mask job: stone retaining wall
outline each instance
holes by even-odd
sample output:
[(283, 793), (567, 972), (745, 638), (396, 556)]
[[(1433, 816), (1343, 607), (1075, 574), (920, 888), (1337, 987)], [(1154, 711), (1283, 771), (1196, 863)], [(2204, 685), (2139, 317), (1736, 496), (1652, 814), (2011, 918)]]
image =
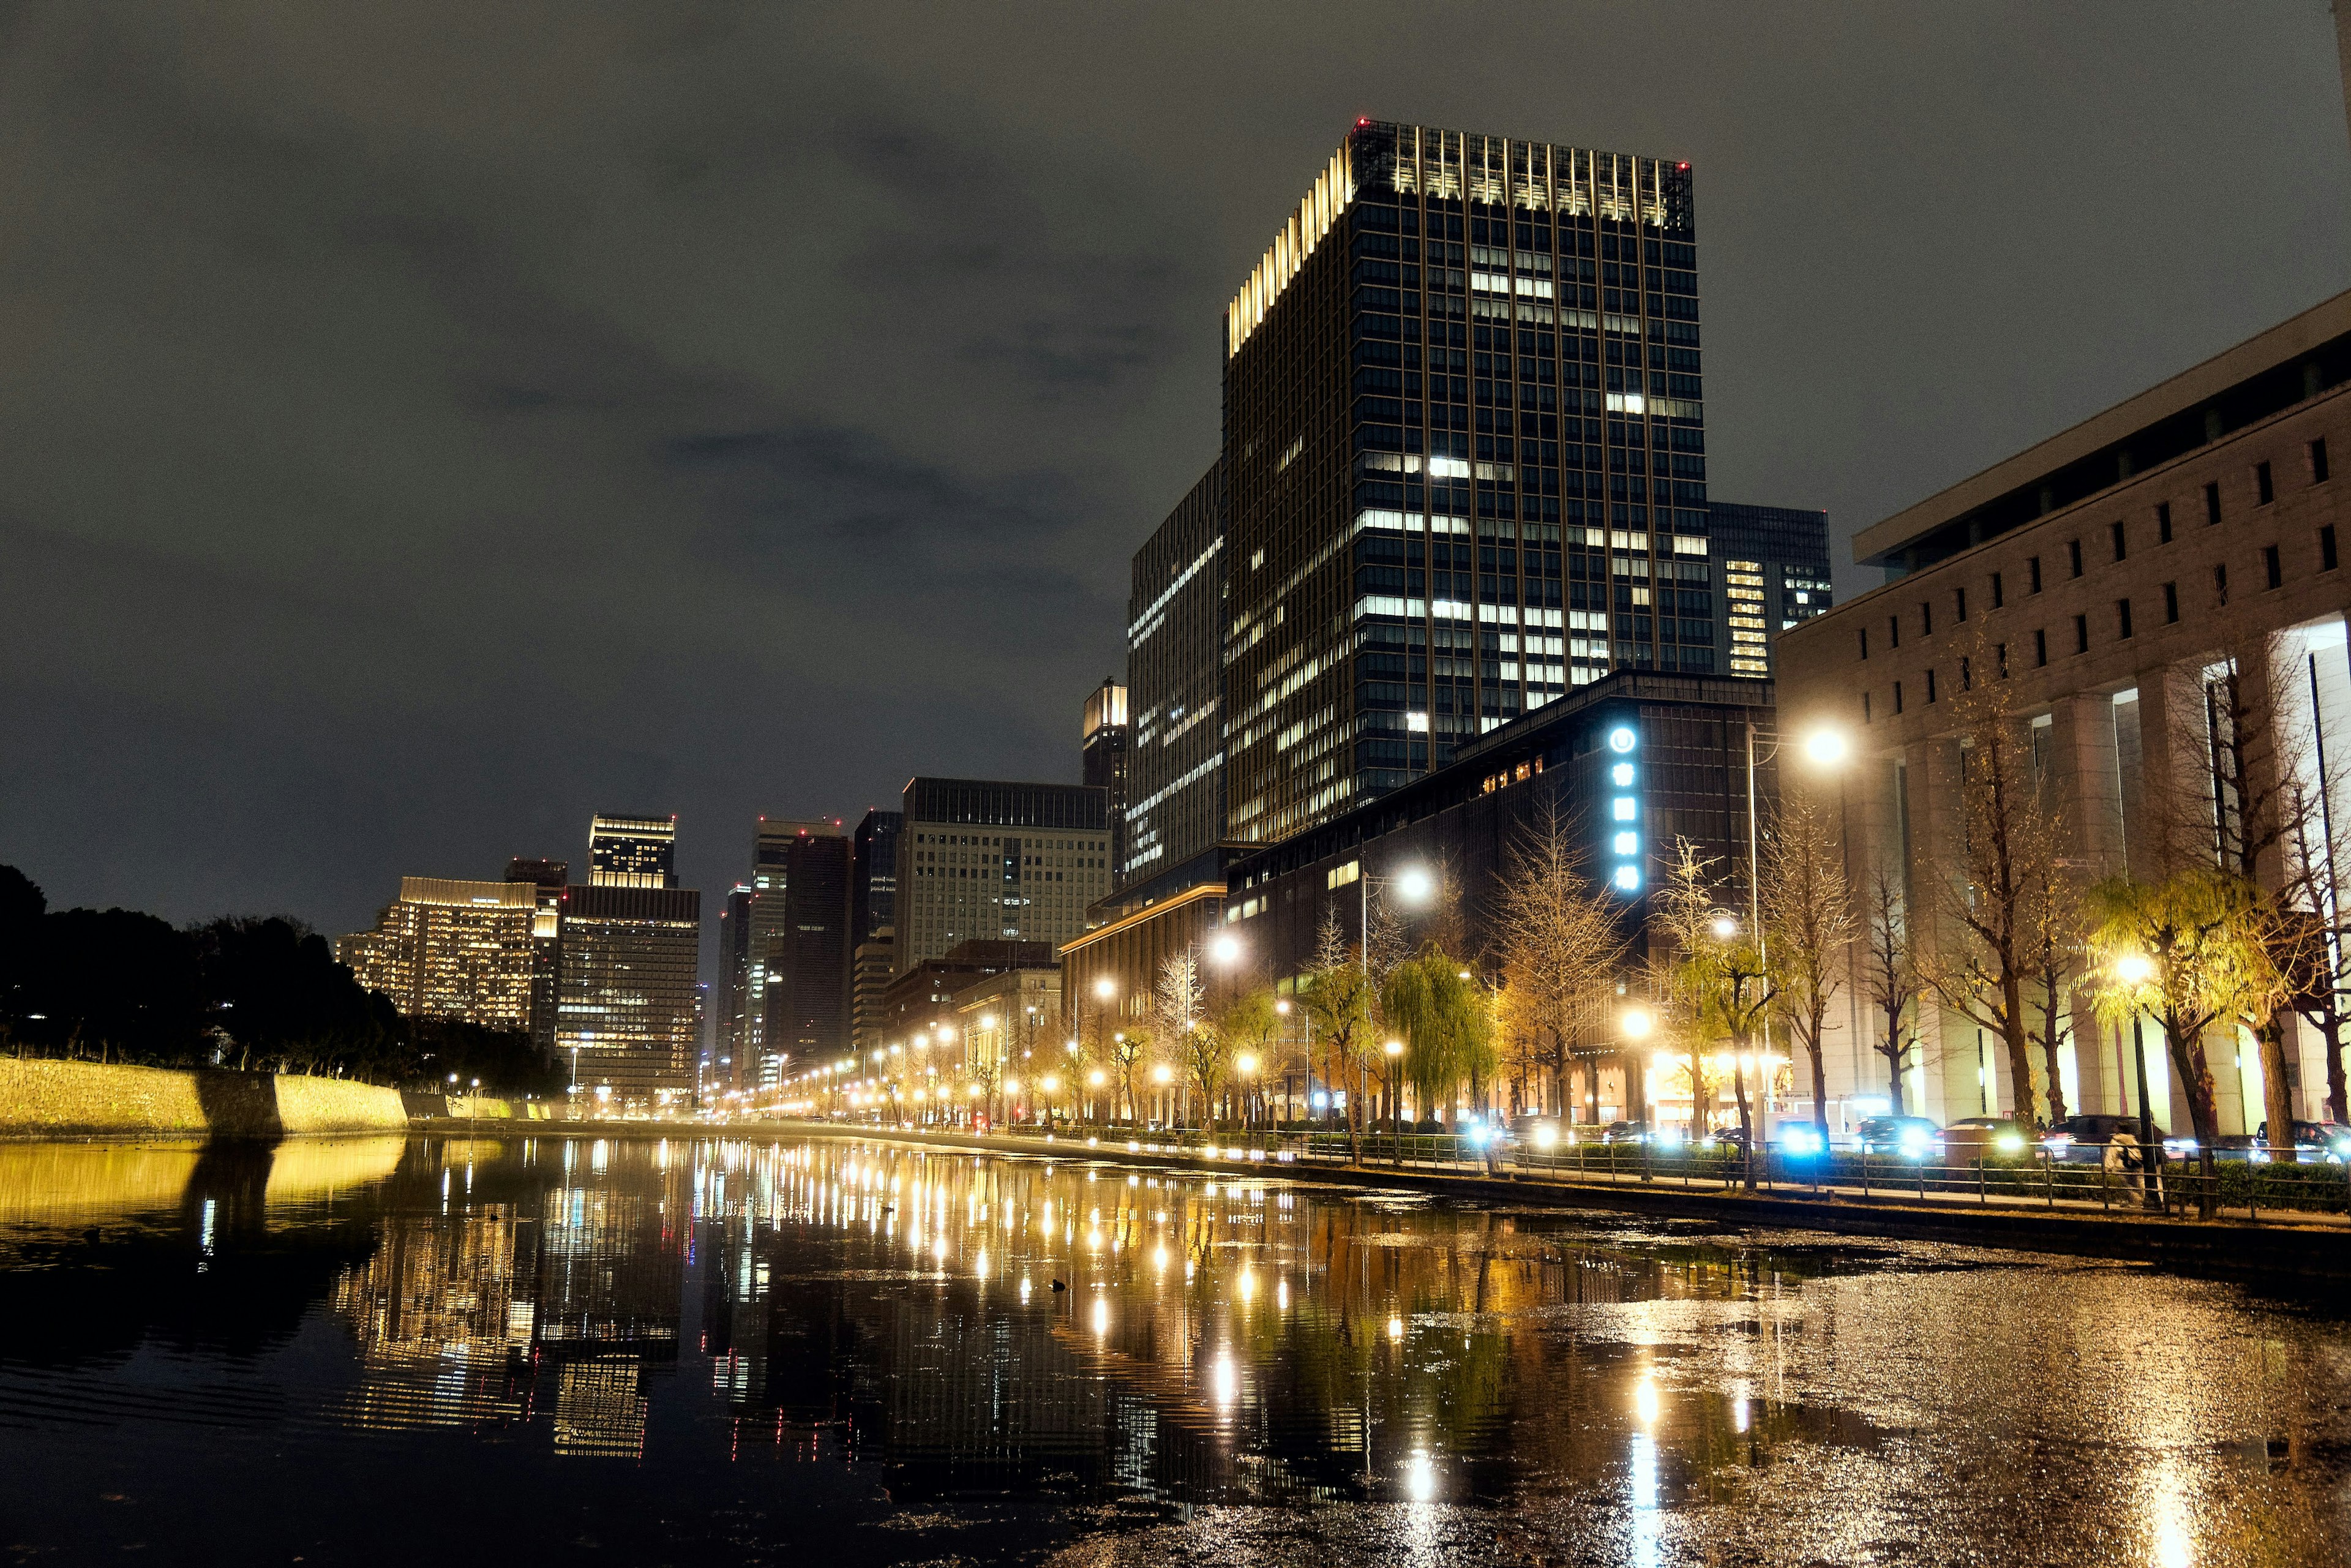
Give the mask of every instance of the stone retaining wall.
[(0, 1059), (0, 1137), (42, 1137), (60, 1135), (161, 1135), (266, 1138), (310, 1134), (405, 1131), (409, 1122), (397, 1091), (343, 1080), (214, 1071), (172, 1070), (56, 1061)]

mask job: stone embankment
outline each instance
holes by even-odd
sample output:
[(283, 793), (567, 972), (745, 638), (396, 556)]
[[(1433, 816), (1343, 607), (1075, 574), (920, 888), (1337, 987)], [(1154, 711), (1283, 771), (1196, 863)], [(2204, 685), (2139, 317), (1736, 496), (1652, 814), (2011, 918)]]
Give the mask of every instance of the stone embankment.
[(290, 1135), (407, 1131), (408, 1119), (398, 1091), (344, 1080), (204, 1070), (172, 1070), (56, 1061), (0, 1059), (0, 1138), (112, 1136), (273, 1139)]

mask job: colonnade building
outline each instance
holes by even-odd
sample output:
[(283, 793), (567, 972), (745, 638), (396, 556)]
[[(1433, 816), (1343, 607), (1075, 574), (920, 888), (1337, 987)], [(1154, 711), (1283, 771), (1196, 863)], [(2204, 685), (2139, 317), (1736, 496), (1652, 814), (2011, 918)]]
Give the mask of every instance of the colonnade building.
[[(2313, 863), (2341, 867), (2351, 802), (2340, 778), (2351, 752), (2351, 683), (2340, 538), (2351, 523), (2333, 465), (2351, 445), (2351, 294), (2341, 295), (1859, 533), (1855, 559), (1886, 569), (1886, 583), (1786, 632), (1776, 648), (1782, 732), (1793, 738), (1832, 728), (1851, 741), (1846, 764), (1809, 782), (1836, 806), (1848, 875), (1861, 890), (1884, 868), (1921, 950), (1950, 943), (1949, 877), (1966, 853), (1959, 716), (1968, 695), (1992, 682), (2030, 735), (2032, 780), (2059, 826), (2061, 864), (2083, 886), (2111, 875), (2149, 879), (2181, 852), (2166, 826), (2201, 812), (2203, 837), (2225, 839), (2240, 803), (2230, 740), (2251, 699), (2272, 715), (2278, 798), (2300, 801)], [(1918, 1045), (1904, 1076), (1906, 1108), (1939, 1119), (2012, 1112), (2019, 1094), (1999, 1041), (1959, 1013), (1927, 1003), (1910, 1026)], [(2137, 1112), (2132, 1031), (2093, 1018), (2071, 965), (2059, 1075), (2069, 1111)], [(1857, 946), (1828, 1051), (1833, 1118), (1880, 1109), (1891, 1087), (1891, 1061), (1869, 1046), (1878, 1029)], [(2227, 1029), (2208, 1039), (2224, 1133), (2256, 1130), (2264, 1103), (2259, 1056), (2250, 1038)], [(2328, 1068), (2314, 1030), (2297, 1020), (2286, 1054), (2295, 1115), (2323, 1116)], [(2153, 1118), (2176, 1133), (2188, 1130), (2186, 1104), (2151, 1023), (2144, 1025)], [(2273, 852), (2255, 874), (2277, 874)], [(2046, 1110), (2045, 1085), (2027, 1091)]]

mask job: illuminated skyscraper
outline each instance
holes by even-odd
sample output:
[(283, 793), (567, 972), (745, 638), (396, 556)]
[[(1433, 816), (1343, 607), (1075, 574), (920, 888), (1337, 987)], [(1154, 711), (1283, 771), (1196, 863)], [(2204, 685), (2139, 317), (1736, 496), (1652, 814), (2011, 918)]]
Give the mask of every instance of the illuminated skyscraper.
[(1114, 679), (1105, 678), (1087, 697), (1083, 706), (1081, 783), (1105, 790), (1113, 847), (1113, 870), (1118, 865), (1128, 800), (1131, 733), (1126, 686)]
[(494, 1029), (525, 1030), (530, 1028), (537, 899), (533, 886), (513, 883), (404, 876), (399, 899), (382, 910), (375, 930), (343, 937), (338, 952), (363, 987), (387, 996), (405, 1017), (455, 1019)]
[(852, 1044), (862, 1049), (880, 1025), (882, 996), (893, 975), (898, 840), (904, 814), (895, 810), (869, 810), (853, 834), (851, 894)]
[(639, 1106), (677, 1103), (692, 1092), (697, 1046), (699, 894), (675, 888), (575, 884), (566, 889), (563, 903), (557, 1041), (559, 1061), (571, 1067), (580, 1096)]
[(590, 885), (607, 887), (674, 888), (676, 884), (674, 860), (675, 819), (598, 815), (592, 820), (590, 841)]
[(534, 928), (530, 1031), (533, 1043), (543, 1058), (552, 1059), (555, 1048), (559, 974), (561, 895), (568, 880), (568, 863), (564, 861), (515, 857), (509, 862), (505, 880), (510, 883), (524, 883), (534, 886), (537, 906)]
[(1225, 602), (1225, 537), (1221, 465), (1212, 466), (1133, 558), (1126, 652), (1133, 719), (1131, 768), (1115, 881), (1119, 886), (1161, 875), (1213, 849), (1223, 835), (1226, 811), (1222, 651)]
[(1831, 608), (1834, 602), (1825, 511), (1715, 502), (1708, 508), (1715, 561), (1721, 576), (1719, 607), (1727, 672), (1737, 677), (1764, 679), (1773, 675), (1771, 653), (1779, 633)]
[(1223, 470), (1228, 496), (1225, 716), (1228, 838), (1268, 842), (1308, 828), (1443, 764), (1465, 743), (1614, 668), (1717, 673), (1706, 499), (1692, 177), (1687, 163), (1363, 120), (1328, 162), (1226, 313)]
[(742, 1087), (774, 1084), (781, 1058), (812, 1049), (837, 1051), (847, 1047), (850, 974), (850, 844), (839, 818), (799, 820), (762, 817), (756, 829), (742, 1029), (733, 1078)]
[(750, 958), (749, 931), (754, 889), (747, 883), (738, 883), (728, 893), (722, 913), (719, 937), (720, 987), (716, 1030), (719, 1075), (739, 1088), (736, 1064), (742, 1061), (741, 1047), (745, 1033)]

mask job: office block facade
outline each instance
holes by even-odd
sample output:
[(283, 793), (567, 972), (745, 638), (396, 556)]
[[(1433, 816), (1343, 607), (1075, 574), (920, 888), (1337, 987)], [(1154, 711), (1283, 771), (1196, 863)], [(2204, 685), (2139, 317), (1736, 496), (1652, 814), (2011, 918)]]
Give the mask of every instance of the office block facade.
[(755, 833), (745, 989), (745, 1021), (740, 1036), (736, 1076), (743, 1087), (773, 1087), (784, 1059), (811, 1050), (834, 1051), (846, 1048), (850, 979), (850, 842), (840, 819), (762, 818)]
[[(1993, 681), (2030, 739), (2032, 782), (2059, 816), (2065, 865), (2085, 883), (2116, 874), (2153, 881), (2183, 864), (2183, 842), (2166, 832), (2184, 809), (2197, 822), (2198, 854), (2220, 858), (2213, 824), (2234, 810), (2228, 752), (2232, 680), (2269, 689), (2276, 735), (2304, 739), (2273, 750), (2286, 794), (2311, 806), (2307, 855), (2326, 884), (2340, 887), (2351, 848), (2337, 841), (2351, 808), (2338, 764), (2322, 774), (2318, 758), (2351, 755), (2351, 590), (2340, 557), (2351, 517), (2335, 468), (2351, 438), (2351, 294), (2341, 295), (1861, 532), (1853, 542), (1856, 561), (1884, 568), (1887, 582), (1785, 632), (1778, 651), (1782, 712), (1790, 733), (1831, 728), (1851, 737), (1853, 759), (1834, 779), (1846, 866), (1862, 886), (1884, 872), (1902, 899), (1914, 941), (1928, 951), (1949, 937), (1949, 879), (1964, 862), (1965, 776), (1954, 699)], [(2184, 1090), (2151, 1021), (2137, 1031), (2079, 1006), (2069, 973), (2057, 1083), (2070, 1110), (2147, 1114), (2175, 1134), (2189, 1131)], [(1927, 1005), (1905, 1027), (1918, 1041), (1901, 1079), (1906, 1109), (1945, 1119), (2047, 1106), (2043, 1068), (2019, 1085), (2001, 1043), (1959, 1014)], [(1834, 1017), (1827, 1061), (1833, 1124), (1884, 1108), (1895, 1090), (1890, 1063), (1871, 1046), (1884, 1024), (1857, 974)], [(2266, 1087), (2257, 1050), (2238, 1030), (2218, 1028), (2206, 1038), (2222, 1134), (2258, 1127)], [(2288, 1025), (2288, 1086), (2296, 1116), (2321, 1116), (2330, 1078), (2325, 1041), (2301, 1019)], [(2144, 1102), (2136, 1087), (2141, 1042), (2150, 1078)]]
[(530, 1029), (537, 899), (532, 886), (507, 883), (403, 876), (399, 898), (381, 912), (374, 930), (345, 937), (338, 945), (339, 956), (363, 986), (387, 996), (404, 1017), (454, 1019), (492, 1029), (527, 1031)]
[(678, 1105), (693, 1094), (698, 1044), (699, 894), (692, 890), (626, 885), (571, 885), (564, 894), (557, 1042), (559, 1060), (570, 1066), (579, 1104), (621, 1109)]
[(905, 787), (898, 852), (893, 967), (899, 976), (968, 940), (1032, 941), (1058, 945), (1084, 929), (1087, 906), (1109, 889), (1111, 845), (1106, 791), (1090, 787), (916, 777)]
[(1336, 152), (1226, 313), (1222, 465), (1227, 497), (1225, 686), (1228, 837), (1267, 842), (1309, 828), (1444, 765), (1461, 746), (1613, 669), (1715, 673), (1713, 571), (1708, 550), (1695, 228), (1687, 163), (1365, 120)]
[(1223, 642), (1226, 562), (1222, 467), (1213, 465), (1133, 558), (1127, 633), (1127, 667), (1133, 729), (1129, 792), (1114, 880), (1119, 886), (1153, 877), (1212, 848), (1225, 835), (1225, 781)]
[(1834, 605), (1826, 512), (1714, 501), (1708, 504), (1712, 554), (1719, 576), (1718, 641), (1730, 675), (1767, 680), (1773, 675), (1772, 651), (1779, 634)]
[(675, 817), (643, 817), (600, 814), (592, 818), (590, 845), (590, 884), (597, 886), (675, 888)]
[(544, 1059), (552, 1060), (555, 1048), (559, 978), (561, 894), (568, 882), (569, 862), (558, 860), (516, 856), (509, 861), (505, 881), (532, 885), (537, 909), (534, 924), (532, 989), (529, 1029), (533, 1044)]
[(746, 1012), (749, 993), (750, 922), (755, 890), (747, 882), (730, 889), (722, 910), (718, 944), (720, 973), (715, 1034), (717, 1073), (731, 1088), (743, 1088), (747, 1076), (737, 1071), (745, 1060), (742, 1050), (746, 1029)]
[(895, 972), (894, 951), (898, 836), (904, 821), (901, 811), (868, 810), (852, 836), (851, 938), (851, 1033), (852, 1046), (861, 1046), (880, 1028), (882, 994)]

